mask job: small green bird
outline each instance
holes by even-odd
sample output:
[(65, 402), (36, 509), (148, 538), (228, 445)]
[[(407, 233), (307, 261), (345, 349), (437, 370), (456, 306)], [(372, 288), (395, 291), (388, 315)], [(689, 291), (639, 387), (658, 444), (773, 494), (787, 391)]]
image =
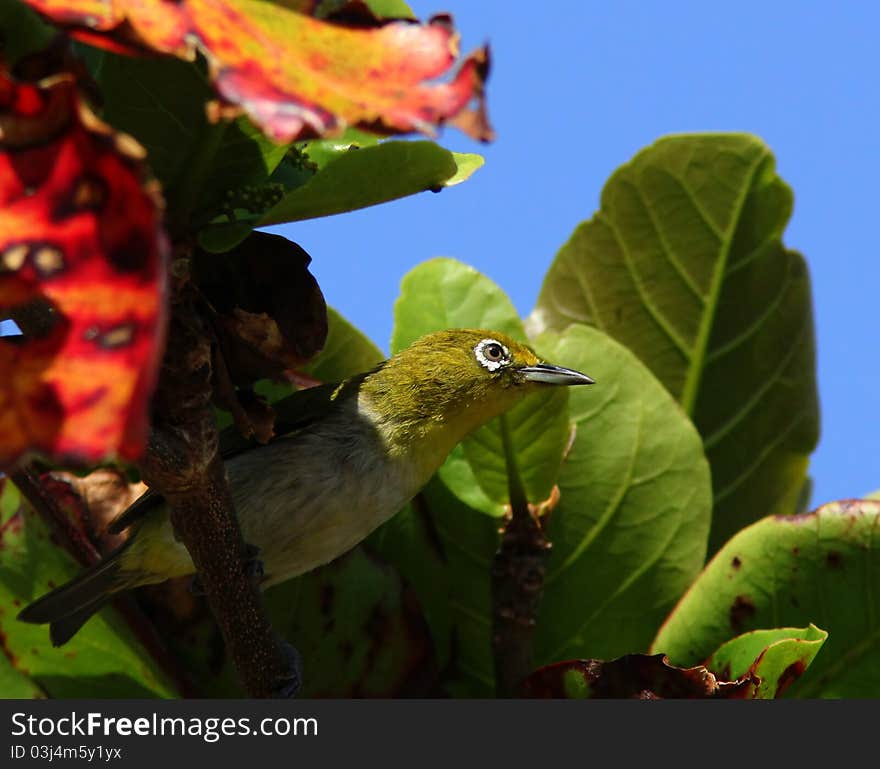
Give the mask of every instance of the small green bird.
[[(269, 587), (325, 564), (352, 548), (403, 507), (425, 485), (456, 444), (481, 425), (508, 410), (524, 396), (551, 386), (593, 384), (593, 380), (582, 373), (542, 362), (529, 348), (496, 331), (454, 329), (428, 334), (372, 370), (341, 382), (299, 391), (275, 405), (277, 438), (264, 445), (250, 445), (224, 458), (235, 507), (245, 540), (257, 549), (264, 568), (262, 586)], [(147, 492), (109, 526), (113, 532), (133, 526), (129, 540), (106, 558), (22, 610), (18, 619), (33, 623), (50, 623), (50, 638), (56, 647), (68, 641), (116, 592), (196, 572), (187, 550), (175, 537), (166, 504), (160, 495)]]

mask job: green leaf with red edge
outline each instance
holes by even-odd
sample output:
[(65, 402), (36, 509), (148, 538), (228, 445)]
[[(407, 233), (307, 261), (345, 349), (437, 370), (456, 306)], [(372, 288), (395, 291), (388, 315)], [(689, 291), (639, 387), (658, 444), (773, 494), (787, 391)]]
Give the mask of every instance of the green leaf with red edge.
[[(2, 646), (0, 657), (5, 657), (19, 675), (14, 684), (20, 696), (27, 696), (22, 676), (50, 697), (173, 697), (177, 693), (167, 677), (114, 610), (107, 608), (99, 612), (63, 649), (50, 646), (47, 627), (19, 622), (16, 617), (21, 608), (53, 587), (67, 581), (80, 571), (80, 565), (52, 540), (52, 535), (41, 518), (28, 507), (22, 505), (18, 492), (8, 479), (0, 479), (0, 639)], [(0, 671), (0, 681), (13, 675)]]
[(117, 49), (153, 51), (190, 59), (200, 50), (210, 65), (214, 86), (222, 104), (217, 114), (247, 113), (271, 138), (284, 143), (309, 134), (324, 135), (354, 124), (390, 133), (418, 131), (429, 133), (442, 122), (452, 122), (475, 138), (486, 140), (492, 136), (483, 105), (483, 84), (488, 71), (488, 49), (481, 49), (468, 56), (449, 83), (427, 83), (444, 75), (454, 65), (459, 41), (448, 16), (437, 16), (424, 25), (401, 20), (366, 26), (334, 24), (271, 3), (254, 0), (183, 0), (177, 3), (125, 0), (97, 4), (91, 0), (26, 0), (32, 6), (85, 41)]
[(13, 318), (24, 335), (0, 338), (0, 370), (6, 372), (0, 385), (0, 466), (9, 466), (31, 452), (39, 452), (55, 460), (92, 463), (115, 456), (130, 460), (141, 455), (148, 427), (147, 409), (162, 347), (164, 327), (165, 241), (161, 227), (161, 203), (156, 189), (146, 182), (140, 147), (127, 136), (112, 133), (79, 103), (73, 80), (63, 75), (39, 84), (18, 83), (0, 73), (0, 265), (0, 318)]
[(801, 676), (819, 652), (828, 637), (828, 633), (811, 624), (805, 628), (781, 628), (765, 630), (758, 630), (743, 634), (722, 645), (704, 665), (725, 680), (740, 679), (751, 673), (755, 682), (748, 694), (749, 699), (768, 699), (780, 697), (792, 683)]
[(797, 697), (875, 697), (880, 687), (880, 637), (877, 620), (880, 615), (880, 555), (877, 532), (880, 527), (880, 501), (846, 500), (825, 505), (810, 513), (787, 516), (769, 516), (740, 531), (719, 550), (667, 618), (651, 645), (651, 651), (666, 653), (676, 664), (693, 664), (705, 659), (732, 636), (754, 629), (776, 625), (800, 627), (812, 622), (828, 630), (829, 637), (808, 676), (793, 685), (790, 694)]

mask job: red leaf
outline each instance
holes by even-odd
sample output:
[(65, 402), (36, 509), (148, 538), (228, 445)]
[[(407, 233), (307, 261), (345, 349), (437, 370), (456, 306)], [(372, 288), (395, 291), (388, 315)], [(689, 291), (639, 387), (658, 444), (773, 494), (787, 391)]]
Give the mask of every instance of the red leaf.
[(480, 49), (466, 58), (451, 83), (426, 83), (447, 73), (458, 55), (458, 37), (448, 16), (437, 16), (425, 24), (396, 21), (369, 27), (333, 24), (263, 0), (26, 0), (29, 4), (85, 41), (115, 50), (158, 52), (192, 60), (197, 49), (207, 58), (221, 103), (211, 113), (216, 117), (247, 113), (268, 136), (280, 142), (338, 131), (351, 124), (387, 133), (418, 131), (431, 134), (435, 126), (449, 121), (476, 139), (489, 140), (493, 135), (484, 109), (483, 84), (488, 73), (488, 48)]
[(165, 240), (160, 227), (161, 209), (157, 191), (145, 183), (141, 148), (127, 136), (112, 133), (80, 104), (72, 78), (61, 75), (37, 84), (16, 82), (0, 71), (0, 318), (14, 318), (24, 335), (0, 338), (0, 467), (8, 467), (30, 452), (40, 452), (56, 460), (92, 463), (115, 455), (131, 461), (140, 455), (147, 435), (147, 404), (156, 376), (164, 329)]

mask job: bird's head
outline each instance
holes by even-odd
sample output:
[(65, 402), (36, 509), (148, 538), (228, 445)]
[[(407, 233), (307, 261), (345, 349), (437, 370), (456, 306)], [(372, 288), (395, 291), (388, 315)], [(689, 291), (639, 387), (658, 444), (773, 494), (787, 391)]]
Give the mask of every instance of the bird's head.
[(383, 424), (407, 434), (446, 432), (454, 444), (474, 429), (506, 411), (526, 394), (559, 386), (592, 384), (593, 380), (585, 374), (542, 361), (529, 347), (500, 332), (480, 329), (450, 329), (427, 334), (384, 363), (363, 382), (363, 389), (372, 410)]

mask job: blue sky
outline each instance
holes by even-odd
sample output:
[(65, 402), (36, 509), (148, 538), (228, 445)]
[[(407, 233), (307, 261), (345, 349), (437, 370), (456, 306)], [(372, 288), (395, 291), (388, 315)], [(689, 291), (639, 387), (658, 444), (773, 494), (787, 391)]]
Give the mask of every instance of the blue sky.
[(327, 299), (387, 352), (392, 323), (392, 307), (402, 275), (421, 261), (438, 255), (453, 256), (482, 270), (505, 289), (523, 315), (531, 310), (547, 267), (576, 224), (594, 213), (602, 185), (613, 170), (643, 147), (666, 133), (711, 130), (749, 131), (762, 137), (776, 153), (779, 171), (796, 192), (795, 212), (786, 234), (786, 244), (806, 254), (814, 286), (823, 438), (813, 459), (814, 504), (880, 489), (878, 306), (880, 263), (877, 257), (880, 93), (878, 89), (880, 6), (869, 2), (816, 3), (812, 2), (557, 2), (550, 4), (418, 0), (410, 4), (422, 19), (441, 10), (453, 13), (466, 51), (489, 39), (494, 54), (488, 101), (498, 140), (484, 148), (450, 129), (440, 139), (447, 148), (484, 153), (487, 163), (471, 180), (454, 188), (350, 214), (277, 228), (313, 255), (313, 268)]
[(442, 10), (453, 13), (467, 52), (488, 39), (493, 50), (493, 70), (488, 87), (490, 112), (499, 139), (483, 147), (450, 129), (440, 139), (449, 149), (484, 153), (487, 163), (470, 181), (436, 195), (429, 193), (359, 212), (277, 228), (313, 255), (313, 268), (327, 299), (387, 352), (392, 323), (392, 308), (402, 276), (419, 262), (438, 255), (454, 256), (482, 270), (506, 290), (523, 316), (531, 310), (547, 267), (576, 224), (594, 213), (602, 185), (613, 170), (643, 147), (666, 133), (712, 130), (750, 131), (762, 137), (775, 152), (779, 171), (796, 192), (795, 212), (786, 234), (786, 244), (805, 253), (813, 279), (823, 436), (812, 463), (815, 504), (880, 489), (878, 298), (880, 263), (877, 258), (880, 94), (878, 89), (880, 4), (851, 0), (835, 3), (785, 0), (725, 2), (557, 2), (545, 5), (494, 1), (418, 0), (410, 4), (422, 19)]

